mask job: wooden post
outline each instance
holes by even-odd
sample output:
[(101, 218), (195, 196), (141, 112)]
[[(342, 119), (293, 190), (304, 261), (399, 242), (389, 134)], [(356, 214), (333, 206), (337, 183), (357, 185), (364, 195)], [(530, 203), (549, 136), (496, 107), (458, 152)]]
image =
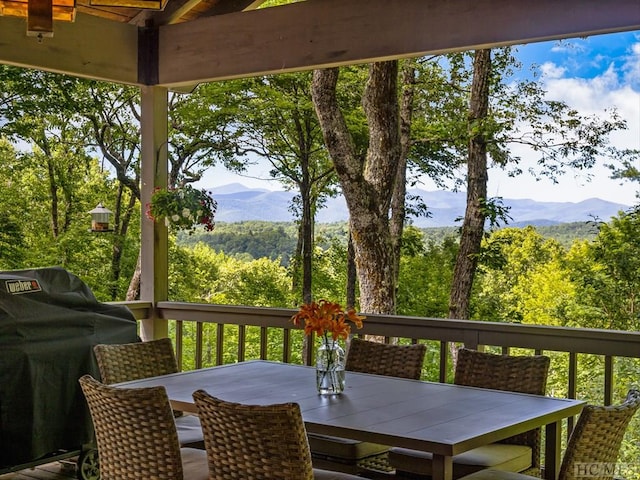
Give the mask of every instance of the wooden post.
[[(168, 300), (168, 230), (164, 223), (156, 223), (146, 217), (146, 206), (151, 200), (151, 196), (155, 187), (166, 188), (168, 167), (167, 154), (168, 124), (168, 90), (163, 87), (142, 86), (141, 91), (141, 125), (142, 149), (141, 172), (141, 267), (140, 300), (153, 302), (154, 307), (157, 301)], [(141, 335), (144, 341), (168, 336), (168, 321), (157, 317), (153, 308), (149, 319), (142, 321), (141, 328)]]

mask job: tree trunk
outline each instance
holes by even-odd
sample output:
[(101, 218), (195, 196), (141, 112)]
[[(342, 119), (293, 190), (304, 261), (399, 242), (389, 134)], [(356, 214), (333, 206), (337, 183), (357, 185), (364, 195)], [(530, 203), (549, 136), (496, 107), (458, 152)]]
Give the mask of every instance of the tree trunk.
[(297, 233), (297, 238), (296, 245), (293, 257), (291, 262), (292, 278), (292, 293), (297, 294), (301, 282), (302, 274), (301, 266), (302, 266), (303, 233), (303, 228), (302, 221), (298, 224)]
[(412, 120), (415, 77), (415, 68), (411, 60), (407, 60), (402, 70), (402, 79), (401, 83), (402, 89), (400, 104), (400, 156), (395, 185), (391, 205), (391, 232), (395, 266), (395, 283), (398, 284), (402, 239), (406, 215), (406, 177), (407, 159), (410, 147), (411, 124)]
[(118, 285), (121, 274), (123, 249), (125, 240), (127, 236), (128, 229), (131, 219), (131, 213), (135, 207), (137, 199), (132, 195), (130, 195), (127, 207), (123, 210), (121, 205), (125, 187), (121, 183), (118, 190), (118, 199), (116, 205), (114, 221), (114, 238), (112, 252), (112, 264), (111, 273), (112, 277), (111, 296), (112, 300), (117, 300), (118, 296)]
[(467, 201), (460, 242), (460, 247), (454, 270), (449, 309), (449, 318), (469, 319), (469, 306), (473, 282), (484, 231), (486, 216), (487, 183), (488, 179), (487, 166), (487, 144), (483, 125), (488, 113), (488, 106), (491, 64), (491, 50), (486, 49), (475, 51), (473, 77), (469, 111), (469, 147), (467, 169)]
[(308, 303), (312, 301), (312, 265), (313, 243), (313, 227), (314, 221), (312, 208), (308, 165), (303, 170), (303, 181), (300, 189), (302, 202), (302, 216), (301, 220), (302, 228), (302, 272), (303, 276), (302, 287), (303, 303)]
[(126, 296), (126, 301), (131, 301), (139, 299), (140, 291), (141, 265), (141, 256), (139, 252), (137, 260), (136, 266), (131, 279)]
[(337, 68), (314, 71), (312, 92), (314, 103), (328, 150), (332, 158), (350, 214), (350, 231), (352, 236), (360, 290), (360, 310), (367, 313), (395, 314), (395, 285), (396, 271), (389, 217), (389, 212), (400, 156), (399, 113), (397, 94), (398, 61), (372, 63), (363, 98), (363, 105), (369, 128), (369, 145), (365, 158), (356, 155), (353, 141), (337, 102), (336, 89), (339, 72)]
[(346, 304), (347, 308), (356, 308), (356, 287), (357, 273), (355, 263), (355, 255), (351, 233), (349, 232), (348, 236), (347, 259), (347, 267), (346, 290)]
[(59, 224), (59, 211), (58, 188), (54, 164), (51, 153), (48, 149), (43, 148), (43, 151), (46, 158), (47, 171), (48, 175), (48, 184), (51, 201), (50, 205), (51, 225), (52, 236), (55, 239), (59, 238), (60, 233)]

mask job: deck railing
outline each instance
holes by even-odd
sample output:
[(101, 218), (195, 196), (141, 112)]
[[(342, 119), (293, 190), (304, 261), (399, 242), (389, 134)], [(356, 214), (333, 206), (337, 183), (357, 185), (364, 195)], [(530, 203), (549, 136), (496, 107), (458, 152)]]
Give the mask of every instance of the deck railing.
[[(640, 333), (602, 330), (459, 320), (380, 315), (367, 315), (363, 328), (354, 332), (359, 335), (373, 335), (391, 339), (407, 339), (413, 342), (427, 342), (432, 346), (429, 362), (437, 362), (437, 381), (446, 381), (450, 376), (450, 345), (459, 344), (470, 348), (495, 347), (506, 354), (514, 349), (554, 355), (557, 361), (552, 364), (552, 369), (565, 368), (567, 382), (561, 394), (573, 398), (581, 388), (580, 382), (579, 359), (583, 354), (598, 358), (595, 363), (601, 365), (602, 380), (588, 376), (590, 391), (597, 387), (604, 397), (593, 400), (606, 404), (612, 403), (616, 374), (616, 361), (630, 362), (631, 367), (640, 372)], [(224, 364), (225, 327), (232, 325), (237, 328), (235, 361), (254, 359), (267, 359), (268, 346), (273, 344), (274, 332), (279, 332), (281, 362), (292, 362), (292, 333), (296, 329), (289, 321), (295, 310), (286, 309), (170, 302), (159, 302), (155, 308), (155, 314), (174, 323), (171, 331), (175, 336), (176, 352), (180, 365), (186, 364), (202, 369), (204, 354), (203, 332), (206, 325), (212, 325), (215, 330), (215, 352), (211, 353), (207, 347), (207, 357), (212, 358), (215, 365)], [(132, 310), (138, 319), (148, 318), (151, 312), (151, 304), (144, 302), (127, 302), (127, 306)], [(252, 348), (256, 353), (247, 355), (247, 329), (251, 327), (259, 328), (259, 348)], [(194, 358), (188, 358), (184, 345), (185, 328), (190, 325), (190, 336), (195, 337), (195, 348), (188, 351)], [(302, 362), (311, 364), (312, 355), (309, 351)], [(594, 381), (602, 381), (600, 386), (593, 385)]]

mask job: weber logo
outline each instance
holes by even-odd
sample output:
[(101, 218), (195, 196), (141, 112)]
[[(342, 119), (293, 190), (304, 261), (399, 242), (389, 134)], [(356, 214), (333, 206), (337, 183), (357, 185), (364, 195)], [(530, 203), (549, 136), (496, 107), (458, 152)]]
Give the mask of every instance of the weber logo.
[(8, 293), (13, 294), (20, 294), (38, 292), (42, 290), (40, 285), (37, 280), (33, 279), (28, 281), (22, 280), (6, 280), (6, 289)]

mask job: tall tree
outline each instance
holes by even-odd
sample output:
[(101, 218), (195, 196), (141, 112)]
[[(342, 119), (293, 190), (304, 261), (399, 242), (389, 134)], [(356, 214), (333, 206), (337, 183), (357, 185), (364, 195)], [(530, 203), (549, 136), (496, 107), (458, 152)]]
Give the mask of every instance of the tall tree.
[(465, 140), (464, 150), (458, 150), (467, 158), (467, 205), (462, 229), (461, 246), (452, 285), (449, 318), (468, 318), (471, 292), (486, 219), (493, 225), (507, 220), (508, 215), (499, 198), (487, 198), (487, 170), (490, 163), (506, 170), (514, 177), (522, 173), (520, 166), (521, 158), (511, 153), (514, 145), (526, 146), (537, 158), (537, 167), (529, 170), (536, 177), (545, 176), (554, 180), (569, 170), (588, 170), (604, 155), (620, 156), (620, 152), (609, 144), (609, 133), (627, 127), (614, 110), (604, 115), (585, 116), (565, 103), (547, 99), (542, 85), (533, 81), (510, 82), (514, 69), (520, 67), (510, 48), (481, 51), (473, 52), (473, 69), (470, 75), (466, 58), (468, 54), (448, 55), (450, 81), (457, 85), (460, 95), (468, 97), (468, 116), (463, 120), (466, 127), (450, 130)]
[(487, 139), (483, 124), (488, 114), (491, 66), (491, 50), (476, 50), (473, 62), (473, 78), (469, 106), (469, 139), (467, 169), (467, 196), (465, 214), (461, 230), (460, 245), (453, 276), (449, 307), (449, 318), (468, 318), (468, 314), (474, 273), (476, 269), (483, 234), (486, 215), (487, 189), (488, 176), (487, 169)]
[(0, 117), (5, 119), (2, 129), (3, 133), (16, 141), (21, 141), (32, 146), (32, 160), (39, 162), (46, 175), (44, 180), (48, 188), (48, 203), (50, 232), (53, 238), (57, 238), (69, 229), (71, 219), (78, 204), (73, 202), (75, 179), (81, 175), (87, 164), (88, 157), (85, 153), (84, 146), (86, 139), (81, 130), (76, 127), (77, 115), (75, 111), (67, 106), (63, 100), (65, 91), (72, 87), (73, 81), (61, 76), (11, 67), (1, 66), (0, 78), (3, 86), (0, 90), (12, 89), (8, 96), (11, 100), (1, 104)]
[(397, 286), (399, 278), (400, 258), (403, 234), (407, 213), (406, 201), (407, 189), (407, 161), (411, 144), (411, 127), (414, 103), (415, 91), (416, 70), (413, 61), (404, 61), (401, 73), (401, 89), (399, 109), (400, 135), (400, 154), (393, 194), (391, 201), (390, 227), (391, 235), (395, 240), (393, 253), (395, 266), (394, 270), (396, 275), (395, 282)]
[(82, 81), (77, 83), (75, 91), (68, 93), (69, 101), (77, 107), (78, 111), (86, 121), (85, 128), (91, 140), (90, 147), (110, 164), (110, 171), (115, 173), (117, 181), (116, 195), (112, 198), (110, 207), (114, 213), (113, 223), (111, 264), (112, 300), (118, 298), (119, 292), (118, 286), (122, 273), (122, 262), (127, 236), (133, 219), (139, 219), (137, 213), (140, 196), (140, 180), (139, 167), (140, 155), (138, 117), (135, 106), (139, 103), (139, 91), (132, 87), (115, 85), (92, 81)]
[(394, 255), (395, 248), (389, 221), (389, 211), (401, 157), (399, 109), (397, 93), (398, 77), (398, 61), (377, 62), (371, 65), (362, 101), (369, 132), (369, 146), (365, 155), (359, 155), (337, 99), (336, 91), (340, 69), (334, 68), (314, 71), (312, 92), (315, 108), (322, 128), (324, 140), (336, 169), (350, 214), (349, 222), (353, 243), (361, 296), (360, 307), (363, 312), (374, 313), (395, 313), (396, 265)]
[[(266, 160), (271, 166), (270, 176), (297, 193), (291, 206), (298, 223), (298, 238), (293, 264), (293, 290), (299, 292), (304, 303), (312, 301), (312, 264), (314, 244), (314, 229), (316, 212), (323, 205), (326, 198), (335, 195), (336, 180), (332, 164), (323, 145), (321, 132), (311, 99), (311, 72), (254, 78), (236, 82), (243, 91), (244, 100), (238, 104), (237, 127), (243, 131), (237, 138), (238, 151), (243, 155), (258, 156)], [(300, 276), (302, 281), (299, 287)]]

